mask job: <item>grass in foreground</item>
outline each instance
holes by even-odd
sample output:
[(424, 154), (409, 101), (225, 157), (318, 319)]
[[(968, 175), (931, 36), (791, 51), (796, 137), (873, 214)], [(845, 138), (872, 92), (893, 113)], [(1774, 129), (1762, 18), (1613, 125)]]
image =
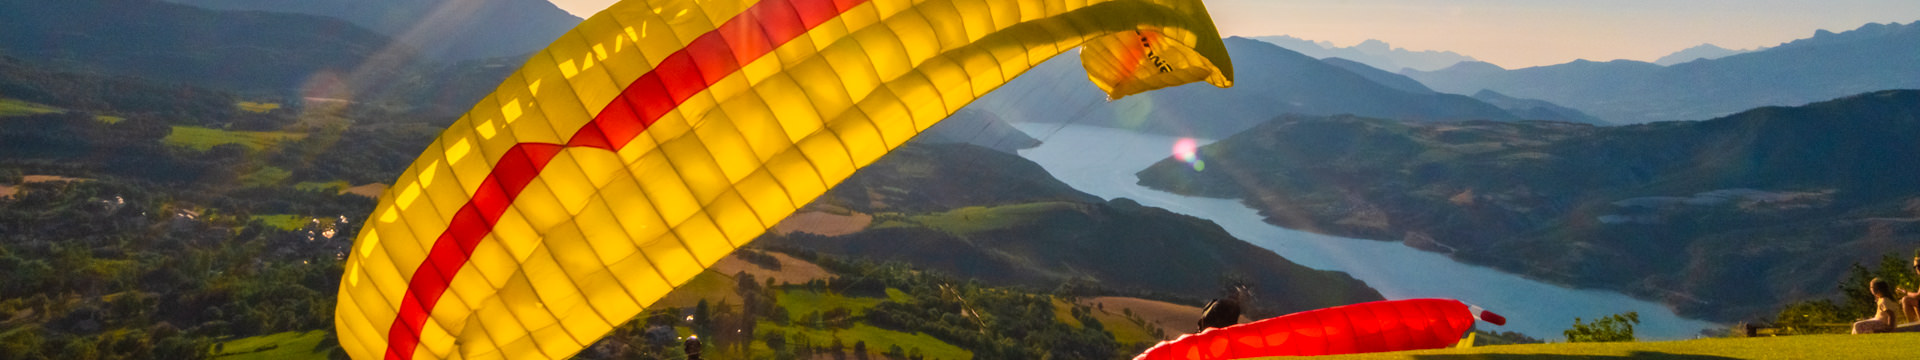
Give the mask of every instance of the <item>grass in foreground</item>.
[(237, 339), (222, 343), (221, 350), (212, 357), (221, 360), (316, 359), (326, 359), (328, 354), (312, 351), (328, 334), (324, 331), (308, 331), (306, 332), (289, 332)]
[(260, 150), (279, 142), (305, 138), (307, 134), (284, 132), (231, 131), (192, 126), (172, 126), (172, 132), (162, 140), (168, 145), (184, 147), (200, 151), (208, 150), (216, 146), (227, 144), (239, 144), (254, 150)]
[(1751, 338), (1725, 338), (1656, 342), (1609, 343), (1566, 343), (1498, 346), (1323, 357), (1330, 359), (1423, 359), (1427, 360), (1506, 359), (1742, 359), (1901, 359), (1914, 358), (1915, 351), (1920, 351), (1920, 333), (1869, 335), (1815, 335)]

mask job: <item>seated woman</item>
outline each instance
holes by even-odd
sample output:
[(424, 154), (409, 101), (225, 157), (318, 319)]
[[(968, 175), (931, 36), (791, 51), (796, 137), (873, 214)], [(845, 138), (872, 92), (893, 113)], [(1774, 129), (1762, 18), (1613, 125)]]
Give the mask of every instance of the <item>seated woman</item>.
[[(1895, 289), (1903, 293), (1899, 300), (1901, 313), (1908, 322), (1920, 321), (1920, 286), (1917, 286), (1915, 291), (1909, 292), (1902, 289)], [(1920, 250), (1916, 250), (1914, 258), (1912, 259), (1911, 268), (1916, 275), (1920, 275)]]
[(1893, 291), (1889, 283), (1877, 277), (1870, 282), (1869, 287), (1876, 301), (1877, 306), (1875, 317), (1858, 321), (1853, 324), (1853, 334), (1867, 334), (1890, 331), (1895, 327), (1895, 316), (1894, 309), (1898, 307), (1893, 298)]

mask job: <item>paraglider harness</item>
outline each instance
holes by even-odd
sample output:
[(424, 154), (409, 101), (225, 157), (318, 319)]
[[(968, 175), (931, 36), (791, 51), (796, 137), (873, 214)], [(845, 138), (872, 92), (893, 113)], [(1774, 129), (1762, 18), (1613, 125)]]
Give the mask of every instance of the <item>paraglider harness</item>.
[(1238, 324), (1242, 313), (1242, 302), (1245, 301), (1247, 290), (1243, 285), (1229, 290), (1227, 296), (1221, 299), (1216, 299), (1208, 303), (1204, 309), (1201, 318), (1198, 322), (1198, 331), (1204, 331), (1210, 328), (1223, 328)]

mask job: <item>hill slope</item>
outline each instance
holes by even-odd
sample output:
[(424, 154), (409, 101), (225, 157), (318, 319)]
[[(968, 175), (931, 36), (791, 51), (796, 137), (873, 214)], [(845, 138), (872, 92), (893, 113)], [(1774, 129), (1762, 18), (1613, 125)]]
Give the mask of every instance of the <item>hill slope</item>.
[(1713, 118), (1761, 106), (1793, 106), (1852, 94), (1889, 89), (1920, 88), (1920, 22), (1909, 24), (1868, 24), (1855, 30), (1837, 34), (1822, 30), (1813, 36), (1761, 51), (1665, 66), (1632, 61), (1594, 62), (1582, 60), (1565, 64), (1505, 71), (1487, 63), (1466, 63), (1438, 71), (1406, 71), (1401, 72), (1441, 92), (1465, 94), (1491, 90), (1516, 97), (1540, 99), (1576, 108), (1613, 123), (1634, 123), (1669, 120), (1696, 120)]
[(1518, 120), (1513, 115), (1491, 105), (1461, 95), (1408, 92), (1370, 80), (1367, 76), (1264, 42), (1238, 37), (1225, 39), (1238, 76), (1233, 88), (1219, 89), (1207, 84), (1189, 84), (1108, 102), (1105, 95), (1086, 82), (1086, 76), (1076, 56), (1061, 56), (1042, 64), (998, 90), (983, 97), (968, 108), (989, 111), (1010, 122), (1066, 122), (1150, 131), (1168, 134), (1212, 138), (1222, 138), (1281, 114), (1345, 114), (1415, 120)]
[(539, 50), (579, 23), (581, 19), (563, 11), (548, 1), (542, 0), (391, 0), (377, 1), (355, 0), (166, 0), (173, 2), (221, 10), (249, 10), (306, 14), (339, 18), (393, 37), (418, 49), (426, 56), (442, 60), (457, 60), (520, 55)]
[(1474, 94), (1473, 98), (1499, 107), (1524, 119), (1535, 120), (1547, 120), (1602, 125), (1609, 124), (1602, 120), (1589, 115), (1576, 109), (1569, 108), (1543, 100), (1515, 98), (1489, 90), (1483, 90)]
[(1725, 321), (1769, 316), (1782, 304), (1829, 293), (1853, 262), (1874, 263), (1881, 254), (1920, 246), (1920, 145), (1920, 90), (1870, 93), (1801, 107), (1757, 109), (1710, 121), (1598, 127), (1556, 123), (1410, 123), (1350, 117), (1280, 119), (1202, 148), (1206, 173), (1169, 159), (1139, 173), (1143, 184), (1179, 193), (1245, 199), (1275, 224), (1350, 237), (1408, 242), (1410, 246), (1449, 253), (1457, 259), (1569, 285), (1614, 289), (1675, 305), (1683, 314)]
[(1012, 284), (1051, 289), (1070, 279), (1089, 280), (1106, 288), (1159, 293), (1201, 299), (1216, 296), (1226, 280), (1250, 282), (1262, 307), (1282, 313), (1381, 299), (1377, 292), (1345, 274), (1306, 268), (1235, 238), (1208, 221), (1141, 205), (1126, 199), (1107, 201), (1076, 191), (1049, 176), (1041, 167), (1017, 156), (970, 145), (913, 143), (892, 153), (853, 176), (804, 210), (848, 214), (872, 214), (872, 224), (861, 231), (838, 236), (822, 236), (801, 232), (768, 235), (755, 242), (776, 246), (797, 246), (830, 254), (909, 262), (915, 266), (999, 284)]
[[(206, 10), (189, 6), (149, 1), (91, 0), (32, 0), (0, 2), (0, 52), (34, 62), (218, 88), (269, 91), (296, 89), (312, 83), (324, 83), (334, 74), (354, 72), (391, 45), (386, 37), (340, 20), (306, 15)], [(386, 54), (401, 59), (410, 57), (404, 49)]]

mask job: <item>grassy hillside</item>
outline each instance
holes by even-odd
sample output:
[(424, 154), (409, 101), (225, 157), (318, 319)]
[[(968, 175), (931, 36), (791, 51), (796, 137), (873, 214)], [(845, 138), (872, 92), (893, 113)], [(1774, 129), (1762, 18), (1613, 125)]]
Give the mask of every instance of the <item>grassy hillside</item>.
[(1070, 188), (1033, 163), (1017, 156), (969, 144), (913, 144), (902, 148), (862, 170), (818, 200), (806, 211), (837, 211), (870, 214), (874, 219), (864, 230), (830, 237), (800, 232), (768, 234), (756, 242), (841, 256), (910, 263), (916, 266), (993, 283), (1051, 289), (1072, 282), (1113, 291), (1158, 293), (1198, 304), (1218, 295), (1226, 283), (1248, 283), (1261, 301), (1256, 307), (1278, 314), (1381, 299), (1377, 292), (1347, 274), (1309, 269), (1231, 236), (1212, 222), (1138, 204), (1130, 200), (1105, 201)]

